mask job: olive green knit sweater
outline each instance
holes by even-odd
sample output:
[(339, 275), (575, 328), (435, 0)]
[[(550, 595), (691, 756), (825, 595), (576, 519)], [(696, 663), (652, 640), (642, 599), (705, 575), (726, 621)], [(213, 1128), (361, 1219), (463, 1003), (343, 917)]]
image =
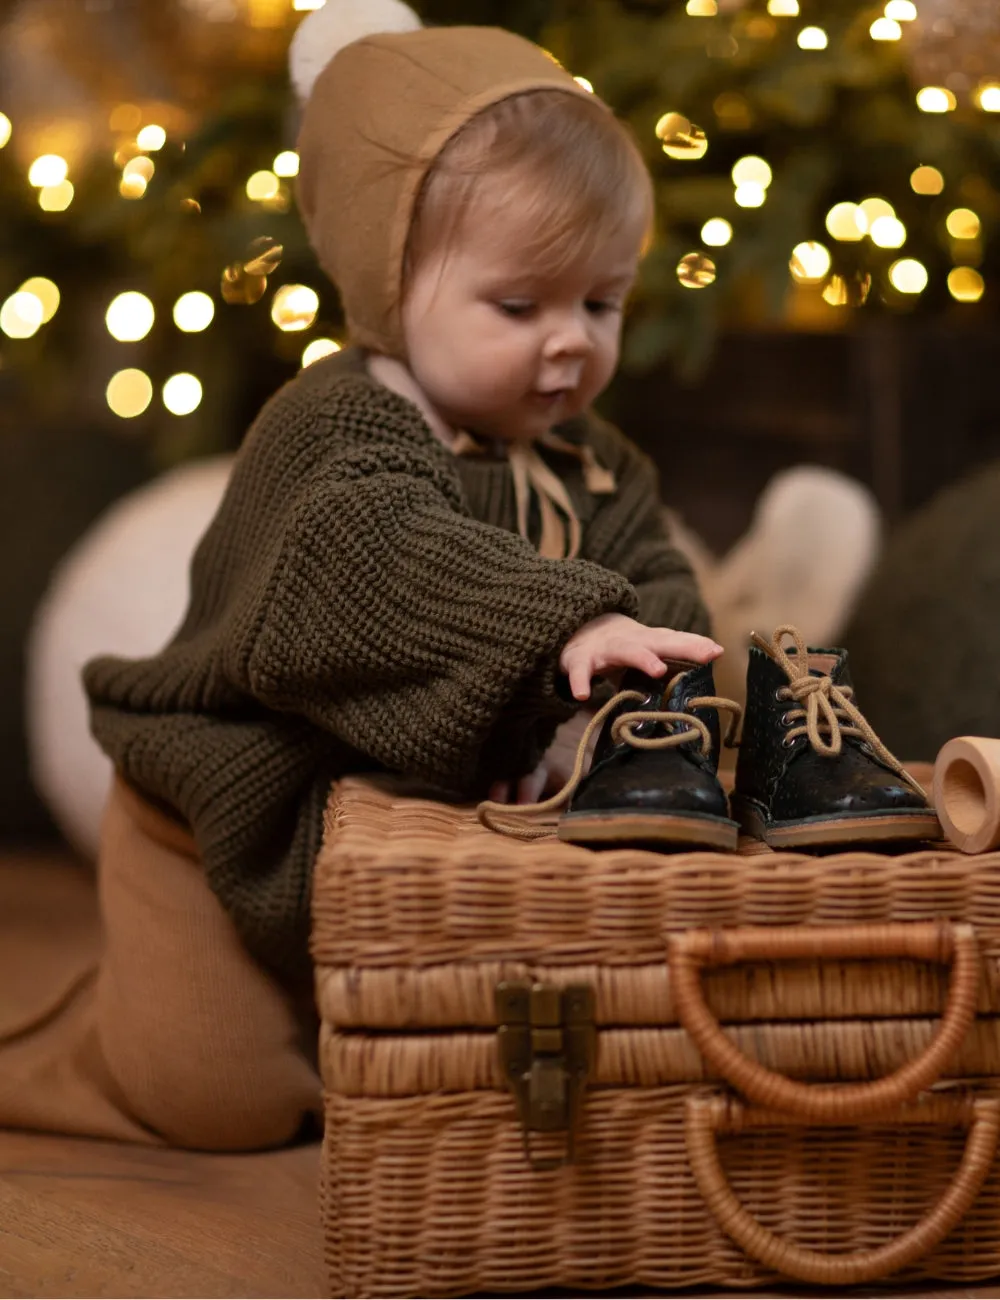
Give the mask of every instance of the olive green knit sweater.
[(588, 441), (619, 482), (614, 496), (590, 496), (575, 458), (547, 450), (543, 453), (565, 483), (583, 524), (583, 559), (543, 560), (516, 532), (516, 507), (510, 470), (503, 458), (456, 458), (437, 441), (415, 407), (367, 376), (363, 355), (353, 351), (313, 364), (270, 399), (246, 436), (227, 493), (192, 562), (190, 606), (180, 629), (163, 652), (144, 660), (97, 659), (84, 670), (95, 735), (127, 781), (180, 815), (192, 826), (209, 883), (233, 917), (249, 950), (289, 980), (307, 972), (309, 889), (330, 779), (350, 771), (389, 770), (408, 774), (458, 796), (479, 797), (492, 781), (530, 771), (574, 708), (557, 665), (560, 648), (580, 626), (607, 611), (620, 611), (650, 624), (704, 631), (708, 623), (689, 569), (666, 535), (652, 463), (614, 429), (589, 415), (559, 428), (568, 441)]

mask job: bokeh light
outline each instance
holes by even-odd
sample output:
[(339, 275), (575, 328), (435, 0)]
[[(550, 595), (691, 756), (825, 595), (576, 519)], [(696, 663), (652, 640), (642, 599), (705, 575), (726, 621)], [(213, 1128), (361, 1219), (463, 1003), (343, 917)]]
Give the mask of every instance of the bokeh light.
[(338, 353), (342, 350), (341, 344), (331, 338), (318, 338), (311, 341), (304, 350), (302, 356), (302, 366), (306, 367), (327, 356)]
[(937, 195), (943, 191), (945, 182), (943, 174), (937, 168), (927, 165), (921, 165), (912, 172), (910, 179), (911, 188), (917, 193), (923, 195)]
[(733, 229), (730, 223), (722, 218), (713, 218), (706, 221), (701, 230), (701, 239), (707, 245), (715, 247), (725, 246), (732, 239)]
[(201, 291), (191, 291), (184, 294), (176, 301), (173, 311), (173, 319), (178, 329), (190, 333), (201, 332), (212, 323), (215, 313), (215, 305), (213, 300), (208, 294)]
[(117, 372), (110, 381), (106, 390), (107, 404), (113, 413), (124, 419), (131, 419), (140, 415), (148, 408), (153, 396), (153, 386), (149, 376), (139, 369), (129, 368)]
[(162, 395), (163, 404), (170, 413), (179, 416), (185, 416), (192, 413), (200, 405), (203, 394), (202, 383), (191, 373), (178, 373), (169, 378), (163, 386)]
[(829, 250), (819, 241), (804, 241), (794, 247), (789, 265), (792, 276), (798, 283), (811, 284), (822, 282), (830, 271), (832, 260)]
[(300, 284), (289, 284), (277, 289), (272, 304), (271, 315), (273, 322), (284, 332), (295, 332), (307, 329), (314, 323), (319, 307), (319, 299), (317, 293), (311, 287)]
[(120, 294), (111, 302), (106, 313), (106, 323), (109, 333), (119, 342), (136, 342), (147, 336), (153, 325), (155, 318), (153, 303), (143, 294), (132, 290)]
[(894, 288), (901, 293), (912, 295), (920, 294), (926, 288), (928, 281), (928, 272), (922, 263), (911, 258), (897, 260), (889, 269), (889, 279)]
[(964, 303), (980, 301), (985, 291), (985, 283), (981, 274), (972, 267), (964, 266), (954, 268), (949, 272), (947, 283), (950, 294), (958, 301)]

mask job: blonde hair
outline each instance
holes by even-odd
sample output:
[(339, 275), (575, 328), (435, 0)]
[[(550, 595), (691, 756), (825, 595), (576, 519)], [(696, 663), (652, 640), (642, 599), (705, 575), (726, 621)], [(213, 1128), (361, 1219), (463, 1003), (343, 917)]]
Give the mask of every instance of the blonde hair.
[(624, 233), (634, 231), (637, 246), (648, 244), (653, 222), (653, 190), (649, 173), (630, 131), (603, 104), (584, 95), (548, 89), (521, 93), (499, 101), (472, 118), (444, 147), (422, 184), (410, 229), (405, 266), (405, 281), (424, 257), (450, 247), (482, 199), (484, 179), (503, 179), (505, 200), (518, 215), (529, 240), (521, 250), (527, 267), (540, 267), (555, 275)]

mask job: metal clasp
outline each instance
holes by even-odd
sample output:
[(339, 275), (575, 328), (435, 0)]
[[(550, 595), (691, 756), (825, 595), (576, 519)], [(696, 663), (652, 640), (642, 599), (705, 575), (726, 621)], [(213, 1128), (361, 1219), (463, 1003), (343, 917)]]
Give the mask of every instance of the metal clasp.
[[(551, 985), (522, 980), (500, 982), (496, 988), (499, 1057), (506, 1082), (513, 1092), (522, 1130), (526, 1158), (536, 1170), (555, 1169), (572, 1162), (582, 1093), (596, 1060), (595, 996), (591, 985), (571, 985), (561, 989)], [(564, 1153), (561, 1157), (536, 1158), (532, 1152), (531, 1133), (566, 1133)]]

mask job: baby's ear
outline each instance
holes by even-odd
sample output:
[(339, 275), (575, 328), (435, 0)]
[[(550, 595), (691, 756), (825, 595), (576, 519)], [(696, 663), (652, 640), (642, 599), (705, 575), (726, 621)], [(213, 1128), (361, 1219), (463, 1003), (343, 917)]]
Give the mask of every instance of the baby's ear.
[(337, 53), (346, 46), (365, 37), (386, 33), (415, 31), (423, 27), (419, 17), (403, 0), (328, 0), (325, 5), (309, 14), (297, 28), (289, 49), (290, 76), (302, 106), (307, 101), (317, 78)]

